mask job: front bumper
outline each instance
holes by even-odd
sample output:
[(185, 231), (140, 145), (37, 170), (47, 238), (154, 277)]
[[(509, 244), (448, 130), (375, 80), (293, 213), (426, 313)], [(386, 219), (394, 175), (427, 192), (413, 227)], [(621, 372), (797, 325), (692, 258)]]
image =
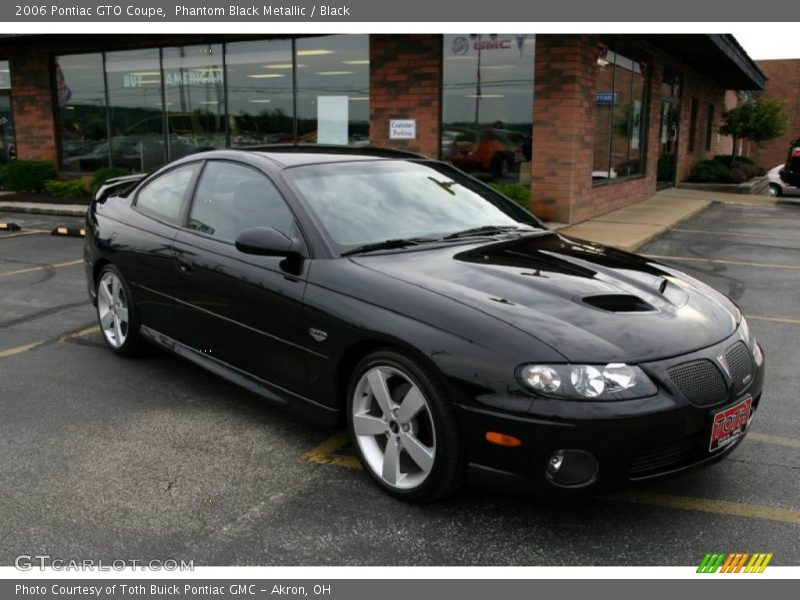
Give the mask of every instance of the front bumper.
[[(476, 398), (475, 402), (455, 405), (468, 456), (470, 481), (477, 486), (538, 492), (565, 488), (591, 490), (621, 487), (633, 482), (671, 475), (716, 462), (728, 455), (745, 437), (712, 452), (709, 448), (714, 414), (751, 397), (753, 418), (760, 404), (764, 375), (764, 363), (760, 366), (753, 364), (753, 373), (746, 385), (727, 379), (728, 391), (724, 399), (708, 406), (692, 403), (672, 384), (666, 371), (669, 366), (701, 358), (713, 360), (741, 339), (736, 335), (721, 343), (691, 354), (641, 366), (657, 384), (658, 392), (653, 396), (633, 400), (600, 402), (559, 400), (536, 397), (523, 412), (507, 410), (511, 403), (507, 396)], [(557, 486), (547, 475), (546, 466), (554, 453), (564, 449), (588, 452), (596, 459), (598, 467), (595, 475), (575, 486)], [(521, 440), (519, 447), (497, 446), (486, 441), (488, 431), (501, 432)]]

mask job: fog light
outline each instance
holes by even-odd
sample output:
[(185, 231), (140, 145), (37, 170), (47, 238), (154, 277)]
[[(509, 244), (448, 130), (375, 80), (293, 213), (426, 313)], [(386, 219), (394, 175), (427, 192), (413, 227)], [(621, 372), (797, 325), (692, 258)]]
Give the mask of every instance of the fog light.
[(556, 486), (563, 487), (579, 487), (591, 484), (595, 480), (599, 467), (598, 461), (593, 454), (587, 451), (575, 449), (563, 449), (553, 453), (549, 458), (545, 470), (547, 479)]
[(547, 472), (551, 475), (557, 474), (563, 464), (563, 460), (564, 456), (563, 451), (559, 451), (551, 456), (548, 461), (547, 468)]

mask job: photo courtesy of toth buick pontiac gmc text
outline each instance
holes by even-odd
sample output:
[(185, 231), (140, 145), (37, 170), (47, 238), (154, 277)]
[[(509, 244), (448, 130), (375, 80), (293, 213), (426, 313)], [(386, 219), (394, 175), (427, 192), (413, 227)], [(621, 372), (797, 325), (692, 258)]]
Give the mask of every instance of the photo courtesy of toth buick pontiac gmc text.
[(88, 286), (106, 344), (116, 355), (133, 356), (147, 343), (156, 344), (291, 411), (331, 428), (346, 426), (365, 472), (388, 493), (411, 502), (443, 498), (464, 483), (541, 493), (607, 489), (712, 463), (728, 455), (743, 439), (761, 401), (765, 359), (740, 310), (720, 292), (669, 266), (618, 250), (565, 237), (548, 229), (525, 209), (452, 166), (398, 150), (301, 146), (203, 152), (180, 159), (152, 174), (113, 179), (99, 190), (88, 213), (84, 256)]

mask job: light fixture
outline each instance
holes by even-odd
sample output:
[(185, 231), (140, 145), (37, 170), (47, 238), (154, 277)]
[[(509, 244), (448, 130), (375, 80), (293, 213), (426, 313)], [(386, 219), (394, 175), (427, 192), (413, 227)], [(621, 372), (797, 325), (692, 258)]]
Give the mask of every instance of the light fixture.
[(311, 49), (309, 50), (298, 50), (296, 53), (297, 56), (316, 56), (327, 55), (335, 53), (334, 51), (325, 49)]
[[(278, 63), (272, 64), (263, 65), (264, 68), (269, 69), (292, 69), (294, 65), (291, 63)], [(305, 65), (297, 64), (296, 67), (301, 68), (305, 67)]]
[(144, 77), (147, 76), (161, 77), (159, 76), (161, 75), (159, 71), (145, 71), (143, 72), (133, 72), (129, 74), (131, 75), (140, 76)]
[(271, 100), (269, 99), (253, 99), (248, 101), (251, 103), (271, 103)]
[(200, 101), (199, 104), (204, 105), (215, 105), (219, 104), (219, 102), (215, 100), (211, 100), (207, 101)]
[(363, 60), (350, 60), (342, 61), (341, 60), (342, 64), (355, 65), (366, 65), (370, 64), (370, 62), (367, 58)]
[(276, 73), (269, 73), (265, 74), (251, 74), (247, 76), (250, 78), (258, 79), (275, 78), (280, 78), (285, 77), (285, 75)]
[(597, 62), (598, 66), (603, 67), (605, 67), (611, 64), (609, 60), (604, 56), (600, 55), (602, 56), (598, 57)]
[(368, 101), (370, 97), (366, 96), (353, 96), (348, 98), (351, 101)]
[(466, 95), (467, 98), (478, 99), (502, 98), (506, 96), (502, 94), (480, 94), (482, 95), (474, 94), (470, 94)]
[(351, 71), (318, 71), (314, 74), (325, 76), (333, 76), (346, 75), (353, 74), (353, 72)]

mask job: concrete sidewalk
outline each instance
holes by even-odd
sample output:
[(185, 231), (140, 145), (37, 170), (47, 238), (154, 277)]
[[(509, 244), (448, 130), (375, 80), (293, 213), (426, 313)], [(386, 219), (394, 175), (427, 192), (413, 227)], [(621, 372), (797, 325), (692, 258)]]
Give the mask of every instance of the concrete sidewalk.
[(715, 202), (768, 206), (775, 206), (779, 199), (763, 196), (753, 196), (715, 192), (707, 192), (672, 188), (657, 193), (644, 201), (616, 210), (576, 225), (559, 228), (559, 232), (574, 237), (615, 247), (628, 251), (634, 251), (660, 234), (681, 222), (697, 214)]

